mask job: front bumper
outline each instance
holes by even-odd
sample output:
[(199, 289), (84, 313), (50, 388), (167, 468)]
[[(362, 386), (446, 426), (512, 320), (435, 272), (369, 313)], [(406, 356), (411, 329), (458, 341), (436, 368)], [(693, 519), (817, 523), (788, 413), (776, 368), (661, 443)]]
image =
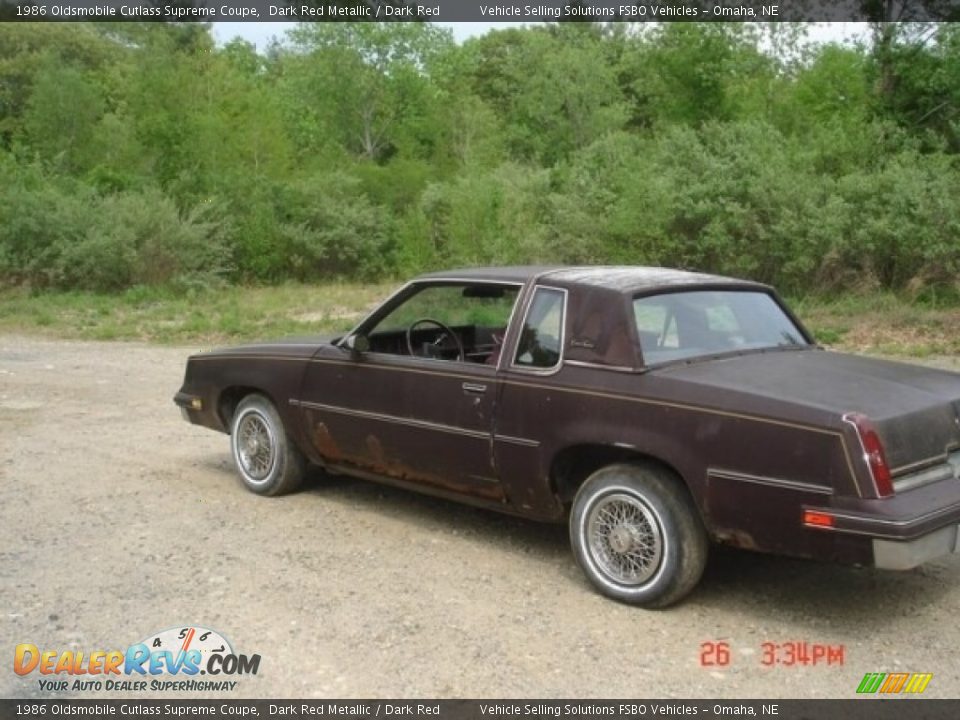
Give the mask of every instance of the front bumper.
[(960, 525), (950, 525), (912, 540), (900, 541), (873, 539), (874, 564), (877, 568), (895, 570), (907, 570), (932, 560), (954, 553), (960, 552)]
[(190, 412), (197, 413), (203, 411), (203, 402), (202, 398), (181, 391), (176, 393), (173, 399), (175, 404), (179, 406), (181, 411), (182, 417), (189, 422), (196, 422)]

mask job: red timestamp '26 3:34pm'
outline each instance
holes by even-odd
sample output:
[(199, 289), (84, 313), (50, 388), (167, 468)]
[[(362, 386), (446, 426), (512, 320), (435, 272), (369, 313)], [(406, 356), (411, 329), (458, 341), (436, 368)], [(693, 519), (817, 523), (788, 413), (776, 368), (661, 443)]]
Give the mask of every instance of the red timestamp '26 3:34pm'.
[[(765, 642), (760, 645), (759, 661), (762, 666), (773, 667), (834, 666), (843, 666), (845, 659), (845, 646), (841, 644), (812, 643), (805, 641), (789, 641), (780, 643), (772, 642)], [(723, 667), (729, 665), (732, 659), (730, 644), (725, 641), (706, 641), (700, 644), (699, 662), (701, 667)]]

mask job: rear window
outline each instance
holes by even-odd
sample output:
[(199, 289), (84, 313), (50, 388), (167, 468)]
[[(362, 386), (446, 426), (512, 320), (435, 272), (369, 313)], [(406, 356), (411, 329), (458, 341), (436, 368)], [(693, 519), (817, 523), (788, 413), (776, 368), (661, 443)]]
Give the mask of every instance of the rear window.
[(649, 365), (680, 359), (686, 359), (739, 350), (750, 350), (786, 346), (809, 346), (801, 331), (771, 296), (763, 292), (722, 290), (678, 292), (634, 298), (633, 305), (636, 326), (645, 363)]

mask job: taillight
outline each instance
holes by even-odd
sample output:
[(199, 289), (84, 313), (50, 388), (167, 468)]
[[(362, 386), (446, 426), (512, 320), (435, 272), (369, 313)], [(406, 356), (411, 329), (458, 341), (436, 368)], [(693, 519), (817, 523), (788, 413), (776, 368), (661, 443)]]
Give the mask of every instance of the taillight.
[(873, 424), (866, 415), (859, 413), (848, 413), (843, 416), (843, 421), (849, 423), (856, 429), (863, 453), (863, 457), (870, 471), (879, 497), (888, 497), (894, 494), (891, 474), (883, 446)]

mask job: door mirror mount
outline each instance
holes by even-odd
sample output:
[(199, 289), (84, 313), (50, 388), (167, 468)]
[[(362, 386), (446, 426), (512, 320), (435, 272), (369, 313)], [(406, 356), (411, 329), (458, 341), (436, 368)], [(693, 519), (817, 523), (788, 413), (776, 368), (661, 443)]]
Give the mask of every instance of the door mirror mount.
[(368, 351), (370, 347), (369, 338), (363, 334), (355, 334), (348, 336), (344, 342), (344, 347), (350, 350), (351, 354), (356, 355), (362, 354)]

